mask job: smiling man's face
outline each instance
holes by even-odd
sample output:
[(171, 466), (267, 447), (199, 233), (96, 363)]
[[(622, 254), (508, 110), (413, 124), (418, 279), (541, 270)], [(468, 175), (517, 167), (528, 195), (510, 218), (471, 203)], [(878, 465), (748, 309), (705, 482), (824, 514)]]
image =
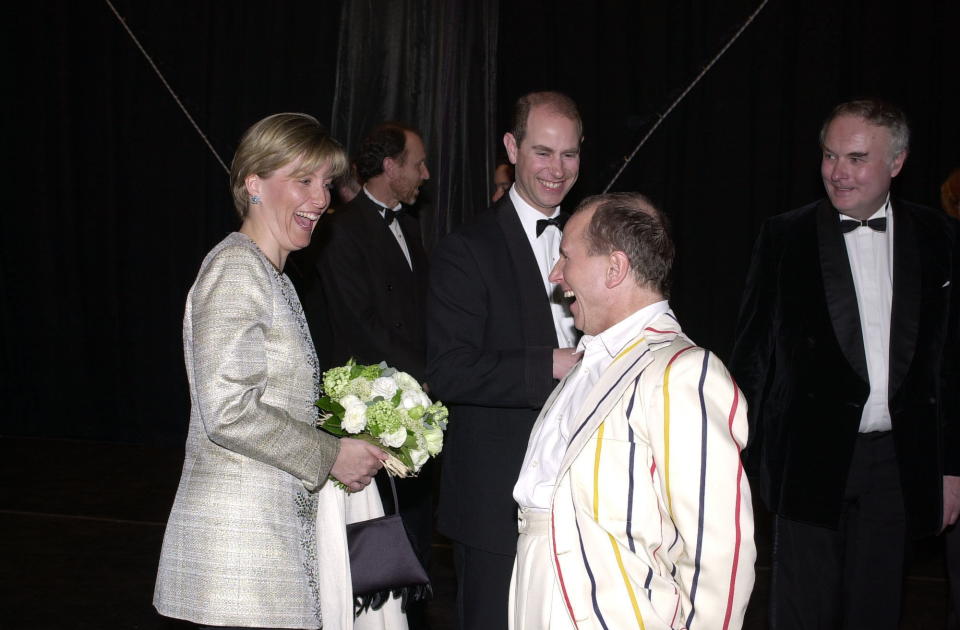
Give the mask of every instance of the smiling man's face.
[(861, 220), (869, 218), (885, 202), (892, 178), (900, 172), (906, 156), (905, 151), (892, 156), (892, 138), (889, 128), (872, 124), (857, 116), (843, 114), (830, 122), (825, 135), (822, 150), (821, 175), (827, 194), (835, 208), (843, 214)]
[(516, 187), (519, 195), (529, 204), (547, 216), (551, 215), (567, 194), (578, 177), (580, 160), (580, 141), (577, 122), (555, 111), (548, 106), (540, 105), (532, 108), (528, 115), (525, 134), (519, 146), (511, 133), (504, 134), (504, 142), (510, 162), (515, 164)]

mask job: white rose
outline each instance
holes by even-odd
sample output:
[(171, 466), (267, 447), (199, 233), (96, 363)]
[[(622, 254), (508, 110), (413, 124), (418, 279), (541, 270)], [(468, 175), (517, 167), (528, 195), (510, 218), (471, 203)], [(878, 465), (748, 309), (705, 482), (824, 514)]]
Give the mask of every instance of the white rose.
[(397, 372), (392, 377), (398, 387), (402, 390), (420, 391), (420, 386), (417, 380), (407, 373), (405, 372)]
[(414, 471), (418, 471), (429, 458), (429, 454), (426, 450), (418, 449), (414, 449), (409, 452), (409, 455), (413, 463), (413, 467)]
[(401, 427), (391, 433), (384, 433), (380, 435), (380, 441), (386, 446), (394, 448), (399, 448), (404, 444), (407, 438), (407, 430), (405, 427)]
[(443, 432), (440, 428), (430, 425), (429, 425), (424, 428), (423, 437), (426, 450), (431, 456), (435, 456), (442, 450), (443, 442)]
[(371, 393), (373, 397), (382, 396), (385, 400), (389, 400), (393, 397), (397, 390), (397, 385), (393, 378), (387, 377), (379, 377), (373, 381), (372, 391)]
[(408, 410), (418, 406), (424, 407), (429, 406), (429, 402), (425, 406), (422, 400), (423, 394), (420, 392), (409, 390), (403, 390), (401, 398), (401, 405), (404, 409)]
[(367, 406), (356, 398), (356, 402), (345, 407), (345, 411), (343, 420), (341, 426), (346, 432), (355, 434), (361, 432), (367, 426), (367, 419), (366, 414)]
[(339, 404), (346, 409), (352, 405), (358, 404), (362, 404), (360, 398), (353, 394), (349, 394), (340, 398)]

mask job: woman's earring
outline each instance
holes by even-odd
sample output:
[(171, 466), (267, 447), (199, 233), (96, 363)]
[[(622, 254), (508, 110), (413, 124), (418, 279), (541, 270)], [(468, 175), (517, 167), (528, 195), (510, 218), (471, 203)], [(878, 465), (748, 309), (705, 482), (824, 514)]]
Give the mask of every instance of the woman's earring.
[(252, 195), (250, 199), (250, 203), (254, 205), (259, 205), (261, 202), (261, 197), (258, 195)]

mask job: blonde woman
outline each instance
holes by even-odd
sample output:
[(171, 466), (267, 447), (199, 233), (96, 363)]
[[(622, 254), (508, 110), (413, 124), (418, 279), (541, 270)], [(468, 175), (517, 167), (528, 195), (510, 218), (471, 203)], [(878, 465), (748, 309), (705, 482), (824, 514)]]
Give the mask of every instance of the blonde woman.
[(349, 168), (343, 149), (312, 116), (284, 112), (260, 120), (243, 135), (232, 163), (231, 182), (235, 205), (243, 224), (238, 232), (231, 233), (206, 256), (187, 298), (183, 329), (184, 354), (191, 399), (191, 412), (184, 467), (164, 539), (153, 603), (161, 614), (216, 627), (335, 628), (352, 626), (344, 524), (344, 493), (325, 481), (332, 475), (354, 492), (367, 488), (386, 454), (365, 442), (332, 437), (314, 429), (320, 374), (316, 355), (298, 297), (283, 270), (288, 254), (308, 245), (317, 222), (329, 206), (331, 182)]

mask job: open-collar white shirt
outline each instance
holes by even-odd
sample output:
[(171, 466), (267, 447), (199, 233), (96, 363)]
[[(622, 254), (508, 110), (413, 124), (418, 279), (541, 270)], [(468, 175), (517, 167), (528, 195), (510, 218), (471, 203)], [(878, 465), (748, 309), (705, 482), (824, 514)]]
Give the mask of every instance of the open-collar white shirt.
[(658, 317), (670, 310), (668, 301), (663, 300), (640, 309), (618, 323), (595, 336), (584, 335), (580, 340), (578, 348), (584, 355), (571, 371), (558, 395), (531, 437), (513, 494), (515, 501), (523, 508), (539, 510), (549, 509), (555, 485), (558, 481), (559, 468), (567, 448), (576, 418), (589, 393), (615, 358), (642, 330)]

